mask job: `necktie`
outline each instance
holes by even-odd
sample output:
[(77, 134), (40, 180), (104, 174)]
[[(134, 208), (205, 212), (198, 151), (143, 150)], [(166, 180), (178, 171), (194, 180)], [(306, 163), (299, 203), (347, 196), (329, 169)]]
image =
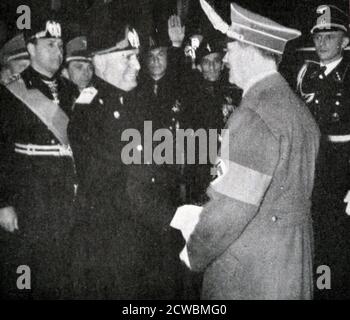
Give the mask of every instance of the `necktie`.
[(153, 91), (156, 96), (157, 96), (158, 92), (158, 85), (156, 82), (154, 85)]
[(318, 77), (321, 79), (324, 79), (326, 76), (325, 72), (327, 68), (326, 66), (322, 66), (320, 65), (318, 73)]

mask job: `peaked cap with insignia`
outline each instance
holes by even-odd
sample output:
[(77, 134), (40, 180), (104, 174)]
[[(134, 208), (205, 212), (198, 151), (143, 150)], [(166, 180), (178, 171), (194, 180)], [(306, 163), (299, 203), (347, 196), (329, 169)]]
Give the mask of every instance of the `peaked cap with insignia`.
[(214, 28), (227, 35), (228, 39), (235, 40), (275, 53), (282, 55), (284, 51), (287, 42), (300, 36), (301, 32), (295, 29), (289, 28), (275, 22), (274, 21), (243, 8), (235, 3), (231, 3), (231, 26), (228, 25), (205, 0), (200, 0), (201, 6)]

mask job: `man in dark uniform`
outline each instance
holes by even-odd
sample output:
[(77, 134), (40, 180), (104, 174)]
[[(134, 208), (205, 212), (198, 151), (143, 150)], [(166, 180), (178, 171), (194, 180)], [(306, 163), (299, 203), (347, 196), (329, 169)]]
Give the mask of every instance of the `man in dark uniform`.
[[(0, 169), (1, 184), (0, 199), (0, 218), (1, 260), (3, 269), (1, 287), (5, 296), (9, 298), (22, 298), (47, 299), (62, 298), (66, 287), (66, 266), (70, 263), (66, 254), (68, 235), (74, 221), (72, 208), (75, 195), (76, 184), (73, 159), (67, 136), (67, 125), (76, 93), (76, 87), (66, 80), (56, 76), (63, 60), (63, 47), (61, 37), (61, 26), (57, 21), (37, 20), (32, 23), (32, 30), (26, 30), (25, 37), (30, 59), (30, 66), (5, 87), (0, 88), (1, 121), (0, 146), (1, 150)], [(16, 287), (17, 267), (22, 265), (29, 266), (31, 274), (31, 284), (21, 291)]]
[(66, 67), (63, 73), (69, 79), (76, 85), (77, 85), (80, 91), (89, 86), (94, 74), (94, 70), (92, 62), (92, 58), (86, 54), (87, 50), (87, 40), (85, 36), (79, 36), (72, 39), (67, 43), (66, 50), (66, 59), (65, 57)]
[[(180, 91), (180, 82), (178, 70), (179, 66), (172, 63), (173, 59), (181, 59), (182, 51), (169, 46), (169, 39), (166, 33), (162, 34), (155, 30), (148, 42), (145, 54), (145, 69), (139, 83), (138, 89), (139, 110), (142, 121), (139, 131), (146, 136), (143, 126), (152, 125), (152, 132), (162, 129), (167, 132), (171, 143), (168, 147), (172, 149), (173, 158), (169, 162), (159, 163), (153, 156), (152, 151), (158, 144), (152, 141), (143, 143), (138, 147), (142, 156), (151, 152), (152, 159), (142, 159), (142, 164), (136, 164), (130, 167), (127, 186), (128, 194), (137, 226), (137, 231), (145, 262), (144, 267), (145, 271), (140, 285), (140, 299), (169, 299), (182, 298), (183, 274), (186, 270), (182, 267), (178, 258), (178, 250), (182, 245), (181, 235), (171, 229), (169, 225), (176, 208), (185, 198), (184, 184), (182, 183), (183, 165), (175, 162), (177, 146), (175, 137), (178, 129), (182, 128), (183, 122), (183, 103)], [(185, 29), (180, 26), (178, 17), (171, 17), (168, 22), (168, 33), (173, 44), (175, 33), (183, 38)], [(147, 145), (154, 148), (146, 151)], [(185, 156), (180, 152), (179, 157)], [(173, 32), (175, 27), (177, 32)]]
[[(201, 129), (205, 129), (209, 138), (209, 129), (216, 129), (219, 136), (224, 128), (227, 120), (232, 112), (239, 104), (241, 98), (242, 92), (238, 87), (233, 84), (228, 83), (226, 70), (223, 70), (223, 65), (222, 60), (223, 56), (224, 42), (221, 35), (215, 34), (201, 40), (198, 48), (186, 52), (192, 52), (196, 67), (191, 76), (190, 81), (185, 90), (186, 94), (186, 127), (196, 130)], [(188, 201), (195, 203), (201, 202), (203, 196), (205, 197), (206, 190), (212, 178), (210, 171), (211, 165), (208, 152), (208, 160), (206, 165), (199, 165), (197, 160), (196, 165), (187, 165), (186, 169), (188, 197)], [(214, 159), (217, 152), (213, 146), (211, 150), (215, 152)], [(196, 151), (199, 152), (199, 144)]]
[(298, 90), (314, 116), (320, 128), (322, 135), (322, 140), (314, 192), (313, 211), (315, 227), (315, 270), (322, 265), (328, 265), (331, 270), (331, 290), (325, 290), (315, 289), (315, 298), (339, 299), (350, 297), (350, 218), (346, 213), (346, 205), (344, 199), (350, 187), (350, 167), (349, 163), (350, 153), (350, 64), (343, 56), (343, 52), (349, 41), (349, 20), (347, 14), (331, 4), (317, 7), (317, 20), (311, 32), (320, 62), (308, 61), (301, 70), (298, 77)]
[(215, 128), (219, 129), (224, 128), (226, 121), (229, 117), (230, 113), (238, 106), (241, 98), (242, 91), (236, 86), (232, 84), (227, 84), (227, 73), (222, 63), (224, 44), (222, 37), (216, 36), (212, 38), (204, 38), (199, 47), (195, 52), (195, 56), (196, 70), (193, 75), (192, 86), (192, 95), (195, 100), (192, 105), (193, 111), (194, 121), (199, 127), (210, 128)]
[(181, 74), (184, 61), (183, 51), (181, 47), (185, 34), (185, 27), (181, 25), (181, 19), (175, 15), (169, 18), (168, 23), (168, 28), (167, 32), (154, 28), (152, 35), (149, 36), (143, 57), (144, 67), (141, 71), (138, 92), (138, 96), (142, 99), (147, 99), (146, 103), (149, 108), (143, 108), (152, 113), (160, 108), (165, 109), (163, 113), (163, 118), (167, 113), (166, 123), (162, 123), (173, 128), (179, 125), (178, 114), (182, 111), (179, 91), (181, 87)]
[(23, 71), (29, 64), (29, 58), (24, 39), (23, 33), (19, 33), (14, 37), (7, 42), (5, 44), (0, 50), (0, 63), (1, 67), (0, 76), (0, 83), (5, 85), (11, 81), (13, 77)]
[[(182, 92), (184, 81), (182, 72), (184, 65), (182, 48), (181, 48), (185, 33), (185, 27), (181, 26), (181, 19), (175, 15), (169, 18), (168, 23), (168, 32), (160, 31), (156, 28), (150, 37), (146, 47), (144, 60), (145, 68), (141, 71), (138, 89), (138, 98), (142, 107), (144, 120), (152, 120), (153, 129), (164, 128), (168, 129), (175, 135), (177, 129), (183, 126), (183, 116), (184, 112)], [(181, 165), (176, 166), (172, 166), (174, 178), (178, 180), (176, 190), (175, 196), (180, 199), (185, 197), (185, 191), (181, 185), (181, 177), (183, 169)]]
[(75, 105), (74, 114), (69, 126), (69, 132), (76, 161), (80, 187), (79, 197), (81, 208), (80, 220), (74, 231), (75, 262), (73, 271), (76, 276), (74, 298), (103, 299), (136, 299), (138, 294), (138, 278), (140, 263), (136, 263), (138, 252), (135, 243), (136, 235), (125, 194), (127, 169), (122, 160), (121, 156), (123, 144), (122, 135), (125, 129), (134, 127), (135, 116), (134, 89), (137, 85), (137, 77), (140, 67), (138, 59), (139, 47), (139, 39), (136, 30), (125, 25), (108, 30), (101, 38), (88, 38), (88, 50), (92, 55), (96, 75), (92, 80), (92, 85), (82, 91)]

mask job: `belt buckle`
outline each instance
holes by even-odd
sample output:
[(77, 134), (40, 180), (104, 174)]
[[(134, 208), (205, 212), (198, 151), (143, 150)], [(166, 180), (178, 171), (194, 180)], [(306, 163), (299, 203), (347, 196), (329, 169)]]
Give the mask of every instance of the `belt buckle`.
[(28, 145), (28, 149), (27, 150), (29, 155), (34, 155), (35, 153), (35, 149), (32, 145)]

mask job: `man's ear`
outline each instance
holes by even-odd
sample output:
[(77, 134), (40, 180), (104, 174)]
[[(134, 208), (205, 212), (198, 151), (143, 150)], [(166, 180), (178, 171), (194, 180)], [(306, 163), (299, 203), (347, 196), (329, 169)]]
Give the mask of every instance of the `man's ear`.
[(70, 77), (67, 67), (64, 67), (61, 72), (61, 75), (65, 78), (69, 80), (70, 80)]
[(348, 46), (350, 41), (349, 37), (344, 37), (342, 43), (342, 49), (344, 49)]
[(106, 66), (105, 58), (101, 55), (95, 55), (93, 58), (93, 64), (96, 75), (102, 78), (104, 74)]
[(35, 47), (33, 43), (29, 42), (27, 45), (27, 50), (30, 56), (35, 56)]

